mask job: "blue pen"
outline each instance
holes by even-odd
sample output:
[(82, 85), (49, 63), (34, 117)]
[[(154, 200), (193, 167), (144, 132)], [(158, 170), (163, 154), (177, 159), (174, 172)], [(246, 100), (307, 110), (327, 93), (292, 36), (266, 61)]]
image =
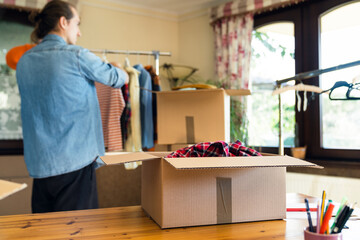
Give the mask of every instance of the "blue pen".
[(303, 199), (305, 200), (306, 209), (308, 221), (309, 223), (309, 230), (310, 232), (314, 232), (314, 230), (313, 226), (310, 212), (309, 203), (307, 198)]

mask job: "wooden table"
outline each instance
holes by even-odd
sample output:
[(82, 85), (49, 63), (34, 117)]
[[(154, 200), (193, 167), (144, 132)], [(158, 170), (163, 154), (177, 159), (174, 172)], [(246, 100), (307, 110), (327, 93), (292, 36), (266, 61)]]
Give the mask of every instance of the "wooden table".
[[(170, 240), (183, 239), (187, 240), (194, 239), (205, 239), (209, 240), (216, 239), (280, 239), (303, 240), (303, 229), (307, 224), (307, 219), (292, 217), (288, 215), (287, 219), (279, 220), (256, 222), (180, 228), (161, 230), (158, 225), (145, 215), (140, 206), (134, 206), (130, 207), (120, 207), (99, 209), (36, 214), (14, 215), (0, 217), (0, 240), (11, 239), (93, 239), (172, 239)], [(343, 230), (344, 239), (360, 239), (360, 221), (356, 220), (347, 222), (350, 229)], [(303, 196), (298, 194), (291, 194), (287, 196), (287, 201), (303, 202)]]

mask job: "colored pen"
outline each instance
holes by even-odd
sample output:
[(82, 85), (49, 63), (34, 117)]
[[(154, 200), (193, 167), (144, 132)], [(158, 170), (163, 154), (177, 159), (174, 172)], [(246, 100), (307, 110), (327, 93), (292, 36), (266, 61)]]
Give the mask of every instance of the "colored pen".
[(324, 212), (324, 209), (326, 194), (325, 190), (323, 190), (322, 197), (321, 209), (320, 216), (320, 227), (322, 224)]
[[(329, 204), (332, 203), (332, 200), (329, 199), (325, 209), (324, 214), (324, 216), (326, 212), (327, 212)], [(328, 223), (326, 229), (324, 233), (330, 234), (329, 233), (329, 229), (328, 231), (329, 227), (329, 225)], [(325, 216), (324, 217), (325, 219)]]
[(326, 213), (328, 208), (329, 204), (332, 203), (332, 200), (328, 200), (328, 202), (325, 209), (324, 213)]
[[(355, 202), (350, 209), (351, 211), (349, 215), (349, 216), (346, 221), (348, 221), (348, 220), (351, 216), (352, 213), (355, 208), (355, 204), (356, 206), (357, 202)], [(349, 229), (349, 226), (348, 228), (345, 224), (342, 229)], [(346, 225), (346, 222), (345, 223)]]
[(321, 207), (321, 202), (322, 201), (318, 200), (317, 207), (317, 220), (316, 233), (319, 233), (320, 231), (320, 217), (321, 213), (320, 215)]
[(349, 211), (349, 207), (348, 206), (344, 206), (343, 210), (341, 212), (336, 220), (334, 229), (333, 229), (331, 233), (338, 233), (340, 229), (339, 230), (340, 226), (344, 220), (347, 215), (348, 211)]
[(329, 222), (332, 216), (332, 213), (334, 208), (334, 204), (330, 203), (329, 202), (327, 210), (324, 216), (324, 217), (320, 230), (320, 234), (324, 234), (325, 232), (328, 228)]
[(336, 220), (338, 217), (344, 206), (345, 204), (346, 206), (347, 198), (345, 197), (343, 197), (338, 210), (336, 214), (334, 222), (332, 226), (331, 227), (331, 231), (333, 230), (335, 226)]
[(309, 224), (309, 230), (310, 232), (314, 232), (312, 221), (310, 212), (309, 203), (307, 198), (305, 198), (304, 201), (305, 201), (305, 205), (307, 210), (307, 216)]
[(344, 217), (344, 221), (340, 224), (338, 232), (340, 233), (344, 227), (346, 223), (350, 217), (352, 213), (354, 210), (354, 208), (351, 208), (348, 212), (345, 218)]

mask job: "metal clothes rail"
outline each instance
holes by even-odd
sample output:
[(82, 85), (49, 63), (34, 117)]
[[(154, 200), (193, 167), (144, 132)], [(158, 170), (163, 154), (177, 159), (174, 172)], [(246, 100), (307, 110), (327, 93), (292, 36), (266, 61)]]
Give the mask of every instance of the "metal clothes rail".
[[(357, 66), (360, 65), (360, 60), (352, 62), (351, 62), (332, 67), (330, 67), (325, 69), (321, 69), (300, 73), (295, 75), (295, 76), (288, 78), (280, 80), (277, 80), (276, 83), (277, 88), (281, 88), (281, 85), (289, 81), (296, 80), (305, 80), (311, 78), (316, 77), (324, 73), (326, 73), (351, 67)], [(279, 155), (284, 155), (284, 146), (282, 132), (282, 106), (281, 95), (280, 93), (278, 97), (279, 103), (279, 152), (278, 150)]]
[(153, 55), (155, 60), (155, 71), (158, 76), (159, 74), (159, 56), (171, 56), (171, 53), (169, 52), (162, 52), (154, 50), (152, 51), (138, 51), (120, 50), (116, 50), (98, 49), (89, 49), (90, 51), (94, 53), (113, 54), (117, 54), (136, 55)]

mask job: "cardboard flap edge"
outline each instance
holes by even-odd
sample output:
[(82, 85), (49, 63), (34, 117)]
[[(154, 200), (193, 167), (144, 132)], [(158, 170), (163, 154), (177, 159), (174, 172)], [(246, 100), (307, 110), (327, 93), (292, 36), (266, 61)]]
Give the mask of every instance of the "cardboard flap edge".
[(251, 91), (248, 89), (225, 89), (226, 94), (230, 96), (244, 96), (251, 95)]
[(26, 188), (27, 186), (27, 184), (25, 183), (17, 183), (4, 180), (1, 180), (0, 178), (0, 200), (1, 200), (13, 194)]
[(251, 168), (274, 167), (305, 167), (322, 168), (324, 167), (306, 161), (287, 156), (282, 156), (277, 155), (273, 156), (265, 156), (243, 157), (204, 157), (182, 158), (163, 158), (171, 165), (177, 169), (192, 169), (227, 168)]
[(118, 164), (129, 163), (133, 162), (150, 160), (159, 159), (171, 153), (169, 152), (110, 152), (103, 155), (105, 156), (100, 156), (101, 160), (107, 165)]

